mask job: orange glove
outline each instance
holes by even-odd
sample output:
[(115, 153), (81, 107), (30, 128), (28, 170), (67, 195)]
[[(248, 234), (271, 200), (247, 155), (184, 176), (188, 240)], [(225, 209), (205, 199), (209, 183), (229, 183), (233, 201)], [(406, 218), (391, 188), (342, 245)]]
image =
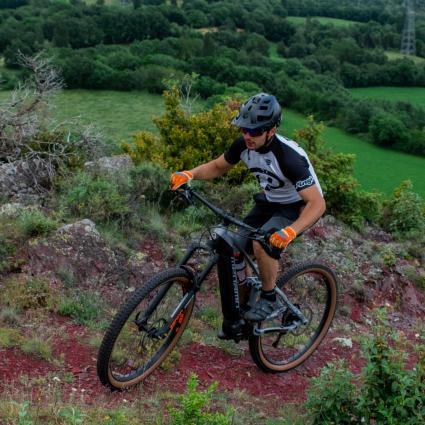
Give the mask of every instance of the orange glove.
[(289, 226), (285, 228), (278, 231), (277, 231), (271, 235), (269, 239), (269, 243), (273, 246), (280, 249), (286, 249), (286, 248), (291, 241), (296, 238), (296, 232)]
[(181, 172), (177, 171), (172, 174), (170, 179), (171, 189), (172, 190), (176, 190), (181, 186), (184, 184), (189, 183), (193, 178), (193, 174), (189, 171), (183, 171)]

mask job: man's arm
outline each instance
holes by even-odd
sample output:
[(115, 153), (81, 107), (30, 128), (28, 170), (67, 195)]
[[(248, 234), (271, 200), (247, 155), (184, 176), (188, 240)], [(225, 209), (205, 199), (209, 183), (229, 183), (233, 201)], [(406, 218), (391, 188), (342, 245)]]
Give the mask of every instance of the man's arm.
[(207, 180), (216, 178), (221, 176), (227, 172), (233, 165), (227, 162), (224, 157), (224, 153), (221, 156), (207, 163), (201, 165), (189, 171), (193, 174), (193, 179)]
[(326, 209), (326, 204), (324, 199), (316, 186), (314, 185), (310, 187), (298, 192), (306, 204), (297, 220), (291, 224), (291, 228), (295, 231), (297, 235), (306, 229), (311, 226), (322, 216)]

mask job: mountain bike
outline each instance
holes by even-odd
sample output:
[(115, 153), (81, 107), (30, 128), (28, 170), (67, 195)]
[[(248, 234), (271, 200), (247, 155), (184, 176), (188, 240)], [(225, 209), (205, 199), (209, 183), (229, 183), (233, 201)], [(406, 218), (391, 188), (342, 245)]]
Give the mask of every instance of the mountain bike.
[[(223, 314), (239, 321), (239, 332), (233, 336), (234, 341), (248, 340), (250, 353), (257, 366), (265, 372), (275, 373), (286, 372), (300, 365), (315, 351), (329, 330), (337, 305), (337, 283), (333, 270), (319, 262), (304, 262), (291, 267), (276, 280), (276, 289), (279, 307), (261, 323), (250, 323), (243, 319), (243, 310), (239, 299), (238, 280), (235, 257), (242, 255), (250, 271), (246, 280), (249, 296), (246, 306), (252, 306), (259, 297), (261, 284), (257, 265), (240, 242), (240, 233), (234, 231), (235, 226), (245, 232), (247, 238), (265, 243), (269, 240), (262, 229), (255, 229), (217, 207), (191, 187), (186, 185), (177, 191), (189, 202), (199, 201), (221, 219), (221, 223), (210, 228), (207, 242), (192, 242), (176, 267), (158, 273), (141, 286), (122, 304), (106, 332), (98, 352), (97, 373), (102, 384), (114, 390), (121, 390), (142, 382), (163, 362), (176, 345), (188, 324), (194, 308), (197, 294), (209, 274), (216, 265), (218, 277)], [(209, 260), (198, 270), (190, 265), (193, 255), (203, 253)]]

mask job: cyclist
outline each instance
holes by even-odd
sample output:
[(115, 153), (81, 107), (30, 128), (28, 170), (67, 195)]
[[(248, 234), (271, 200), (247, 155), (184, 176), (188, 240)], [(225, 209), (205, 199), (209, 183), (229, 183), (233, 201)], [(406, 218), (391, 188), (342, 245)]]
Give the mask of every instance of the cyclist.
[[(223, 175), (233, 166), (242, 160), (253, 174), (262, 188), (262, 192), (254, 195), (255, 205), (245, 218), (244, 222), (255, 228), (261, 227), (270, 235), (268, 244), (253, 241), (253, 253), (258, 264), (262, 285), (261, 295), (255, 305), (243, 315), (245, 319), (254, 322), (263, 321), (278, 308), (275, 290), (275, 283), (278, 271), (278, 261), (282, 252), (294, 238), (317, 221), (325, 211), (325, 203), (319, 182), (306, 153), (297, 143), (276, 133), (282, 117), (281, 108), (275, 96), (264, 93), (259, 93), (249, 98), (241, 107), (237, 116), (231, 122), (241, 129), (242, 135), (234, 141), (227, 151), (218, 157), (191, 170), (174, 172), (170, 179), (172, 191), (194, 179), (213, 179)], [(223, 332), (228, 335), (233, 333), (235, 328), (224, 317)]]

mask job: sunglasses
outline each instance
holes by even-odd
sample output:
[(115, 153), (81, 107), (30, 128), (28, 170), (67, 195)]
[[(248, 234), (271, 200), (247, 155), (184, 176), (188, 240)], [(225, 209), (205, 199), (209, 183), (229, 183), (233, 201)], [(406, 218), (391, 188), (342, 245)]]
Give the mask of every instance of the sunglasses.
[(253, 137), (257, 137), (262, 135), (265, 131), (264, 129), (260, 128), (255, 129), (241, 128), (242, 133), (245, 134), (249, 134), (249, 136)]

